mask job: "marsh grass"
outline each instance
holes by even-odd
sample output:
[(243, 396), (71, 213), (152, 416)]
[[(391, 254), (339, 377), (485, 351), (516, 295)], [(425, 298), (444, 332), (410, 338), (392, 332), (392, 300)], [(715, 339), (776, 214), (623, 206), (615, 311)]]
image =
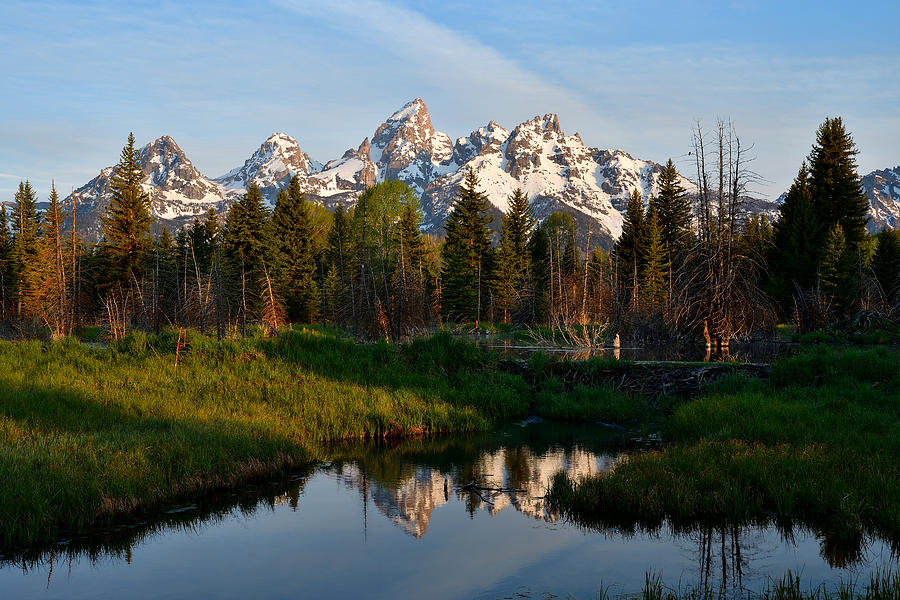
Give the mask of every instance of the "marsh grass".
[(608, 587), (602, 587), (596, 596), (597, 600), (699, 600), (724, 600), (735, 597), (751, 600), (895, 600), (900, 597), (900, 575), (892, 571), (877, 571), (871, 575), (869, 581), (863, 584), (856, 582), (841, 582), (838, 586), (831, 588), (825, 585), (805, 586), (799, 576), (789, 571), (781, 577), (772, 580), (761, 590), (757, 592), (746, 590), (734, 594), (725, 589), (702, 586), (683, 586), (669, 587), (665, 585), (661, 573), (651, 571), (646, 571), (644, 585), (639, 593), (612, 594)]
[(444, 333), (400, 347), (383, 344), (362, 345), (329, 330), (286, 331), (272, 340), (256, 338), (219, 342), (189, 331), (187, 350), (175, 369), (176, 332), (156, 336), (134, 333), (106, 348), (88, 348), (76, 341), (0, 343), (0, 481), (0, 527), (3, 545), (23, 545), (50, 540), (63, 531), (79, 532), (121, 515), (152, 508), (176, 498), (229, 487), (303, 464), (320, 456), (325, 443), (335, 439), (416, 436), (435, 433), (486, 430), (495, 422), (527, 415), (529, 386), (522, 378), (491, 368), (495, 357)]
[(839, 348), (820, 346), (776, 363), (769, 382), (734, 376), (723, 378), (701, 396), (675, 407), (663, 426), (667, 446), (662, 450), (633, 456), (619, 464), (612, 474), (576, 481), (561, 475), (554, 479), (551, 496), (573, 518), (592, 523), (631, 521), (654, 527), (666, 519), (676, 523), (705, 521), (743, 521), (773, 517), (798, 520), (829, 534), (838, 556), (869, 532), (900, 542), (900, 360), (896, 351), (888, 348)]

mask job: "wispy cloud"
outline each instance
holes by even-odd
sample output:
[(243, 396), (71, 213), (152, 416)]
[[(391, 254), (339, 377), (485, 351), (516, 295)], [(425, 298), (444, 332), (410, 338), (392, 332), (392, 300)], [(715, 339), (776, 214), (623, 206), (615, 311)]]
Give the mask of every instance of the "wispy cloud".
[[(425, 98), (426, 102), (454, 107), (454, 115), (468, 117), (472, 126), (504, 114), (518, 118), (551, 111), (572, 114), (589, 114), (588, 104), (573, 90), (553, 83), (476, 38), (435, 22), (415, 11), (376, 0), (306, 1), (298, 0), (276, 0), (278, 4), (305, 17), (314, 19), (346, 36), (354, 48), (378, 48), (378, 53), (390, 57), (382, 64), (370, 64), (373, 75), (388, 78), (412, 78), (419, 82), (420, 87), (443, 92), (442, 98)], [(358, 60), (371, 60), (372, 56), (359, 56)]]

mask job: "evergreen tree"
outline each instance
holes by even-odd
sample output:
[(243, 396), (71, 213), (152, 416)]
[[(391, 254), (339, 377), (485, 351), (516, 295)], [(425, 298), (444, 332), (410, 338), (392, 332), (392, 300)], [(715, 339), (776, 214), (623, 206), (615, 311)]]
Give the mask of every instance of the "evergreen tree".
[(356, 254), (353, 245), (353, 238), (350, 219), (341, 204), (334, 212), (332, 224), (327, 237), (326, 261), (329, 269), (326, 278), (326, 302), (331, 320), (339, 322), (344, 321), (348, 315), (352, 316), (356, 314), (356, 291), (354, 287), (354, 258)]
[(885, 230), (876, 235), (877, 247), (872, 262), (872, 271), (888, 302), (892, 306), (900, 305), (900, 230)]
[(814, 205), (809, 182), (809, 172), (804, 161), (779, 210), (780, 214), (774, 226), (770, 264), (772, 271), (771, 292), (785, 312), (791, 307), (795, 285), (805, 290), (814, 287), (822, 252), (822, 240), (826, 231)]
[(50, 329), (51, 336), (55, 338), (65, 335), (68, 329), (69, 312), (67, 305), (66, 279), (62, 235), (62, 214), (60, 210), (58, 194), (52, 184), (48, 208), (40, 228), (35, 254), (24, 267), (23, 272), (24, 290), (23, 315), (38, 319)]
[(626, 211), (623, 217), (622, 233), (615, 246), (615, 250), (622, 268), (630, 272), (635, 264), (640, 267), (646, 235), (646, 225), (644, 220), (645, 214), (643, 202), (640, 191), (635, 189), (632, 193), (626, 206)]
[(685, 189), (681, 184), (673, 161), (669, 159), (660, 174), (658, 182), (659, 189), (658, 194), (655, 198), (651, 198), (650, 205), (655, 209), (659, 222), (663, 245), (668, 247), (670, 256), (677, 257), (683, 257), (690, 247), (693, 241), (691, 201)]
[(639, 293), (640, 275), (643, 269), (643, 260), (646, 241), (646, 228), (644, 207), (640, 190), (635, 189), (630, 196), (623, 219), (622, 234), (616, 244), (614, 249), (618, 271), (619, 285), (629, 291), (632, 303), (637, 302)]
[(428, 317), (427, 273), (424, 267), (425, 251), (423, 237), (420, 230), (421, 215), (412, 205), (406, 205), (402, 208), (395, 234), (394, 257), (395, 264), (392, 269), (394, 277), (395, 300), (397, 319), (402, 328), (423, 324)]
[(643, 269), (641, 277), (643, 304), (652, 313), (657, 313), (665, 307), (668, 295), (668, 284), (667, 280), (669, 269), (668, 253), (664, 244), (663, 234), (655, 208), (651, 206), (646, 217), (646, 242), (643, 248)]
[(316, 266), (309, 206), (301, 189), (298, 176), (294, 175), (286, 188), (279, 191), (272, 219), (274, 248), (275, 252), (274, 269), (278, 289), (284, 301), (288, 318), (293, 321), (310, 322), (316, 320), (320, 305), (320, 296), (319, 287), (315, 279)]
[(509, 199), (509, 209), (507, 213), (510, 245), (513, 252), (524, 260), (526, 256), (527, 245), (537, 222), (534, 216), (533, 208), (527, 197), (521, 189), (517, 188)]
[(177, 266), (177, 250), (175, 241), (167, 228), (163, 227), (160, 233), (155, 240), (153, 252), (154, 286), (154, 328), (158, 330), (164, 322), (174, 322), (181, 308), (178, 302), (179, 295), (178, 291), (179, 285)]
[(246, 329), (246, 324), (263, 298), (260, 284), (268, 273), (271, 244), (269, 239), (270, 223), (270, 213), (256, 184), (251, 183), (242, 197), (231, 206), (227, 214), (223, 238), (223, 246), (224, 256), (232, 273), (231, 278), (236, 284), (238, 294), (242, 327)]
[(7, 213), (4, 205), (0, 204), (0, 318), (6, 319), (7, 315), (8, 304), (11, 297), (11, 284), (13, 280), (10, 276), (11, 258), (12, 250), (10, 238)]
[(40, 230), (40, 221), (36, 206), (37, 202), (37, 197), (29, 181), (20, 182), (14, 198), (14, 203), (11, 214), (12, 240), (12, 260), (10, 277), (12, 284), (12, 290), (16, 303), (16, 313), (21, 316), (25, 311), (25, 301), (27, 268), (35, 263), (38, 250), (38, 238)]
[(441, 258), (442, 264), (442, 310), (448, 318), (463, 320), (478, 320), (487, 314), (489, 302), (489, 283), (493, 278), (494, 257), (490, 242), (490, 225), (492, 218), (488, 213), (488, 201), (486, 195), (476, 189), (479, 182), (473, 170), (468, 168), (463, 184), (458, 188), (456, 200), (445, 224), (446, 238)]
[(855, 248), (859, 246), (867, 236), (866, 228), (869, 204), (857, 172), (856, 160), (857, 150), (851, 136), (845, 129), (840, 117), (827, 118), (817, 131), (816, 140), (809, 157), (809, 184), (816, 213), (823, 221), (825, 231), (830, 231), (836, 224), (840, 225), (848, 245)]
[(820, 269), (820, 274), (823, 291), (829, 295), (834, 301), (836, 308), (841, 315), (845, 314), (855, 293), (855, 253), (853, 247), (848, 245), (841, 225), (837, 223), (831, 229), (826, 240), (823, 258)]
[(139, 152), (135, 147), (134, 135), (130, 133), (112, 177), (110, 185), (111, 191), (110, 203), (102, 220), (102, 239), (100, 245), (100, 253), (103, 270), (101, 277), (102, 287), (129, 286), (141, 276), (141, 269), (147, 252), (152, 244), (150, 233), (152, 218), (149, 213), (150, 198), (140, 185), (143, 178)]
[(498, 306), (503, 313), (503, 322), (509, 322), (511, 312), (517, 320), (521, 320), (527, 316), (527, 309), (533, 292), (533, 283), (531, 279), (531, 263), (528, 251), (528, 244), (536, 223), (531, 205), (521, 189), (517, 188), (513, 195), (509, 197), (509, 209), (502, 222), (500, 249), (498, 255), (495, 286)]

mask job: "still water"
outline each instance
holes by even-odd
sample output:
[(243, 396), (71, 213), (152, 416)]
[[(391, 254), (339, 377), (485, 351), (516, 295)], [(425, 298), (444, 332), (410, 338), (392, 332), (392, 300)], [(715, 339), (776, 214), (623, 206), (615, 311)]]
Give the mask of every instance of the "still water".
[(704, 584), (731, 592), (759, 589), (788, 570), (801, 575), (805, 585), (854, 580), (867, 581), (872, 570), (898, 567), (889, 545), (877, 539), (864, 539), (846, 554), (836, 553), (824, 536), (796, 525), (790, 532), (771, 525), (699, 526), (679, 533), (666, 525), (652, 532), (636, 528), (595, 530), (569, 523), (547, 505), (544, 497), (549, 479), (561, 469), (576, 477), (610, 470), (630, 452), (642, 451), (631, 434), (590, 427), (575, 428), (546, 423), (521, 423), (485, 436), (407, 442), (396, 445), (337, 446), (329, 450), (334, 459), (281, 481), (268, 482), (198, 502), (174, 506), (154, 518), (131, 522), (86, 538), (61, 540), (54, 548), (25, 554), (5, 553), (0, 561), (0, 598), (464, 598), (555, 597), (594, 598), (601, 588), (609, 588), (610, 595), (640, 591), (648, 569), (659, 574), (668, 586)]
[(797, 346), (789, 343), (763, 342), (732, 342), (729, 348), (719, 350), (706, 348), (704, 344), (691, 344), (685, 343), (634, 345), (626, 341), (620, 348), (609, 347), (583, 348), (524, 345), (505, 334), (472, 337), (478, 346), (498, 352), (505, 358), (516, 359), (527, 359), (538, 350), (554, 356), (576, 360), (584, 360), (595, 357), (634, 361), (699, 362), (771, 363), (780, 358), (792, 355)]

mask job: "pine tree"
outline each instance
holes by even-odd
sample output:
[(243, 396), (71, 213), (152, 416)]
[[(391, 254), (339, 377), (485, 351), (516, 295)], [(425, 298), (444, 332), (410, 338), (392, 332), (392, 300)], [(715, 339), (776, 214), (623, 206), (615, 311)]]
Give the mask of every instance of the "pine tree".
[(428, 316), (428, 297), (426, 285), (427, 274), (424, 267), (424, 241), (420, 229), (421, 215), (412, 205), (406, 205), (402, 208), (395, 235), (396, 239), (394, 246), (394, 265), (392, 269), (394, 276), (394, 291), (397, 319), (402, 328), (423, 324)]
[(445, 225), (446, 238), (442, 256), (442, 310), (448, 318), (462, 320), (478, 320), (486, 315), (489, 302), (489, 284), (492, 280), (494, 258), (491, 246), (489, 225), (493, 219), (488, 213), (488, 201), (486, 195), (476, 189), (479, 182), (473, 170), (468, 168), (463, 184), (458, 188), (455, 202)]
[(149, 213), (150, 198), (141, 186), (143, 175), (139, 152), (135, 147), (134, 135), (130, 132), (126, 146), (122, 151), (110, 183), (111, 193), (110, 203), (102, 220), (102, 239), (100, 245), (101, 262), (103, 269), (101, 285), (106, 288), (128, 286), (140, 278), (145, 255), (151, 246), (150, 227), (153, 221)]
[(659, 189), (657, 197), (651, 198), (650, 205), (657, 211), (663, 244), (668, 247), (670, 256), (682, 258), (690, 247), (693, 241), (691, 200), (681, 183), (673, 161), (669, 159), (660, 174), (658, 182)]
[(842, 227), (838, 222), (831, 229), (826, 240), (823, 258), (820, 269), (820, 274), (823, 291), (833, 299), (837, 310), (842, 315), (846, 313), (851, 301), (855, 296), (855, 253), (854, 248), (847, 243)]
[(266, 265), (271, 263), (270, 256), (271, 243), (269, 239), (270, 225), (270, 213), (256, 184), (251, 183), (242, 197), (230, 207), (226, 217), (223, 240), (224, 255), (232, 272), (232, 278), (237, 284), (242, 327), (246, 328), (247, 320), (251, 319), (259, 300), (262, 299), (260, 283), (265, 277)]
[(792, 305), (793, 293), (796, 286), (804, 290), (810, 289), (814, 286), (822, 253), (822, 243), (826, 230), (815, 208), (809, 183), (809, 172), (804, 161), (779, 210), (780, 214), (774, 226), (770, 264), (772, 271), (771, 293), (777, 299), (783, 310), (787, 311)]
[(523, 320), (527, 315), (533, 294), (533, 284), (531, 276), (531, 263), (527, 247), (536, 223), (531, 205), (521, 188), (517, 188), (513, 195), (509, 197), (509, 209), (502, 222), (500, 248), (498, 253), (495, 285), (498, 307), (503, 313), (503, 322), (509, 322), (511, 312), (516, 320)]
[(177, 322), (177, 317), (180, 307), (178, 301), (179, 295), (178, 291), (179, 283), (177, 262), (178, 252), (175, 242), (167, 227), (164, 226), (154, 242), (153, 257), (154, 285), (154, 328), (158, 330), (165, 322), (172, 323)]
[(318, 285), (315, 279), (316, 266), (309, 207), (301, 188), (298, 176), (294, 174), (287, 187), (279, 192), (272, 220), (275, 255), (273, 261), (275, 278), (278, 290), (283, 299), (288, 318), (293, 321), (311, 322), (316, 319), (320, 306), (320, 294)]
[(646, 232), (645, 213), (640, 190), (635, 189), (630, 196), (623, 219), (622, 233), (614, 248), (618, 270), (618, 278), (621, 286), (630, 292), (632, 304), (639, 301), (639, 275), (643, 269), (643, 260), (646, 241)]
[(339, 322), (344, 321), (348, 315), (353, 317), (356, 313), (356, 296), (354, 270), (354, 258), (356, 254), (353, 245), (353, 238), (350, 219), (340, 204), (334, 213), (331, 227), (328, 234), (327, 241), (326, 261), (329, 265), (327, 299), (332, 320)]
[(61, 233), (62, 219), (57, 191), (52, 183), (48, 209), (41, 225), (36, 243), (36, 252), (24, 267), (23, 272), (24, 289), (23, 294), (23, 315), (40, 320), (50, 331), (52, 337), (57, 338), (65, 335), (68, 330), (69, 313), (67, 302), (65, 263)]
[(900, 231), (894, 230), (885, 230), (876, 235), (877, 247), (872, 262), (872, 270), (890, 306), (897, 306), (900, 302)]
[(817, 131), (816, 142), (809, 156), (809, 183), (815, 211), (823, 220), (825, 231), (830, 231), (836, 224), (840, 225), (849, 247), (857, 248), (867, 236), (867, 228), (869, 203), (861, 185), (855, 158), (858, 153), (851, 136), (845, 129), (841, 118), (827, 118)]
[(11, 284), (13, 280), (10, 276), (11, 259), (12, 251), (9, 232), (8, 219), (5, 205), (0, 204), (0, 318), (6, 319), (7, 315), (8, 306), (11, 296)]
[(25, 311), (25, 301), (27, 268), (35, 262), (38, 251), (38, 238), (40, 230), (40, 219), (36, 208), (37, 197), (29, 181), (19, 183), (18, 190), (15, 195), (13, 208), (11, 214), (12, 240), (12, 257), (10, 274), (16, 306), (16, 313), (21, 316)]
[(648, 311), (652, 313), (657, 313), (665, 307), (668, 295), (668, 285), (667, 278), (669, 270), (669, 260), (663, 238), (663, 233), (655, 207), (650, 206), (646, 219), (646, 242), (643, 248), (643, 267), (641, 280), (642, 288), (642, 300)]
[(498, 308), (501, 312), (503, 323), (510, 323), (510, 312), (515, 310), (517, 306), (521, 301), (521, 289), (519, 285), (520, 271), (519, 266), (521, 259), (514, 251), (515, 245), (510, 225), (510, 216), (506, 214), (503, 218), (500, 247), (497, 257), (497, 266), (495, 274), (495, 293)]

